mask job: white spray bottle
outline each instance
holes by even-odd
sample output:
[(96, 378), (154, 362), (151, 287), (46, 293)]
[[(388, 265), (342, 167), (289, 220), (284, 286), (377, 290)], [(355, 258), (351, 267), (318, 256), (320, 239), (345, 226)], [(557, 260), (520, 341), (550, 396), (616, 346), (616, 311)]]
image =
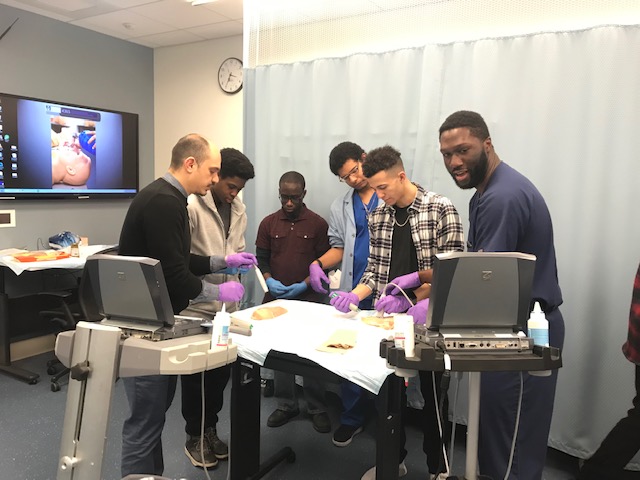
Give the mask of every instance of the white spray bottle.
[(226, 311), (224, 303), (223, 304), (222, 309), (216, 313), (213, 324), (212, 335), (212, 347), (217, 346), (228, 346), (230, 319), (230, 314)]
[[(538, 345), (546, 347), (549, 347), (549, 323), (544, 314), (538, 301), (536, 301), (527, 324), (529, 336), (533, 339), (534, 345)], [(530, 371), (529, 374), (536, 376), (547, 376), (551, 375), (551, 370), (545, 370), (543, 371)]]

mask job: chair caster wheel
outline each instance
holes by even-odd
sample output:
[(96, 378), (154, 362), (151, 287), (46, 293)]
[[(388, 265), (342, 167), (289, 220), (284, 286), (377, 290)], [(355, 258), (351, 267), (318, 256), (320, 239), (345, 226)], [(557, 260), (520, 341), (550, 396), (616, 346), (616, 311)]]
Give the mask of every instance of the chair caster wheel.
[(50, 365), (47, 369), (47, 374), (50, 375), (55, 375), (57, 373), (57, 369), (55, 367), (51, 366)]
[(286, 459), (288, 463), (294, 463), (296, 459), (296, 455), (293, 451), (287, 455)]
[(29, 380), (28, 384), (30, 385), (34, 385), (38, 383), (38, 379), (36, 378), (34, 379)]
[(60, 391), (61, 387), (60, 386), (57, 382), (51, 382), (51, 390), (52, 392), (56, 392)]

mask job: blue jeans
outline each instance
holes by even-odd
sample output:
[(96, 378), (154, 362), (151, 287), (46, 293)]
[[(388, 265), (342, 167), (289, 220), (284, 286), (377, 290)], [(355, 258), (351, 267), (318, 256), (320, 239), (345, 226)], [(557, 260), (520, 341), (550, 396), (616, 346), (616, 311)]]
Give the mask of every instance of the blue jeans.
[(125, 420), (123, 428), (121, 472), (122, 477), (132, 474), (145, 474), (162, 475), (164, 468), (161, 438), (166, 412), (171, 405), (176, 389), (177, 377), (168, 375), (154, 375), (148, 376), (122, 378), (130, 409), (130, 416)]
[(364, 425), (367, 411), (373, 404), (373, 398), (371, 394), (361, 387), (351, 382), (345, 380), (340, 384), (342, 404), (343, 408), (341, 413), (340, 420), (340, 424), (356, 427), (360, 427)]

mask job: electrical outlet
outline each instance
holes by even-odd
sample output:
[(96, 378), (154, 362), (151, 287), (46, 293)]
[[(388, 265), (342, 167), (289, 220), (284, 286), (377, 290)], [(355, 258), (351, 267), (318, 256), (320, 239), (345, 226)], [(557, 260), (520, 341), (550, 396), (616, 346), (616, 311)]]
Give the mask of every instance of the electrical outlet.
[(15, 210), (0, 210), (0, 228), (5, 227), (16, 227), (15, 214)]

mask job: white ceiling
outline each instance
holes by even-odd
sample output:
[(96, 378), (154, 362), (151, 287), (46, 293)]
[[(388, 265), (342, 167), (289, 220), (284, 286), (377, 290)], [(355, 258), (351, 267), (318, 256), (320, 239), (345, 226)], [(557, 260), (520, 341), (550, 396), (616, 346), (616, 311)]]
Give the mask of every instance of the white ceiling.
[[(437, 14), (443, 7), (447, 12), (457, 12), (446, 28), (463, 32), (473, 28), (485, 27), (493, 31), (502, 21), (517, 31), (526, 23), (535, 31), (544, 31), (548, 28), (585, 28), (600, 24), (640, 24), (640, 0), (521, 0), (517, 2), (510, 0), (246, 0), (248, 11), (255, 15), (265, 11), (265, 21), (280, 21), (296, 23), (299, 19), (306, 21), (323, 21), (330, 17), (357, 17), (372, 13), (415, 7), (430, 8)], [(28, 11), (152, 48), (183, 44), (243, 34), (243, 0), (215, 0), (207, 4), (192, 6), (190, 0), (0, 0), (0, 4)], [(465, 22), (465, 12), (474, 12), (470, 23)], [(487, 18), (477, 17), (484, 12)], [(514, 34), (509, 31), (499, 34)], [(457, 32), (455, 38), (461, 38)]]
[(1, 4), (28, 11), (152, 48), (157, 47), (182, 44), (243, 34), (243, 0), (218, 0), (209, 4), (194, 6), (188, 0), (0, 0)]

